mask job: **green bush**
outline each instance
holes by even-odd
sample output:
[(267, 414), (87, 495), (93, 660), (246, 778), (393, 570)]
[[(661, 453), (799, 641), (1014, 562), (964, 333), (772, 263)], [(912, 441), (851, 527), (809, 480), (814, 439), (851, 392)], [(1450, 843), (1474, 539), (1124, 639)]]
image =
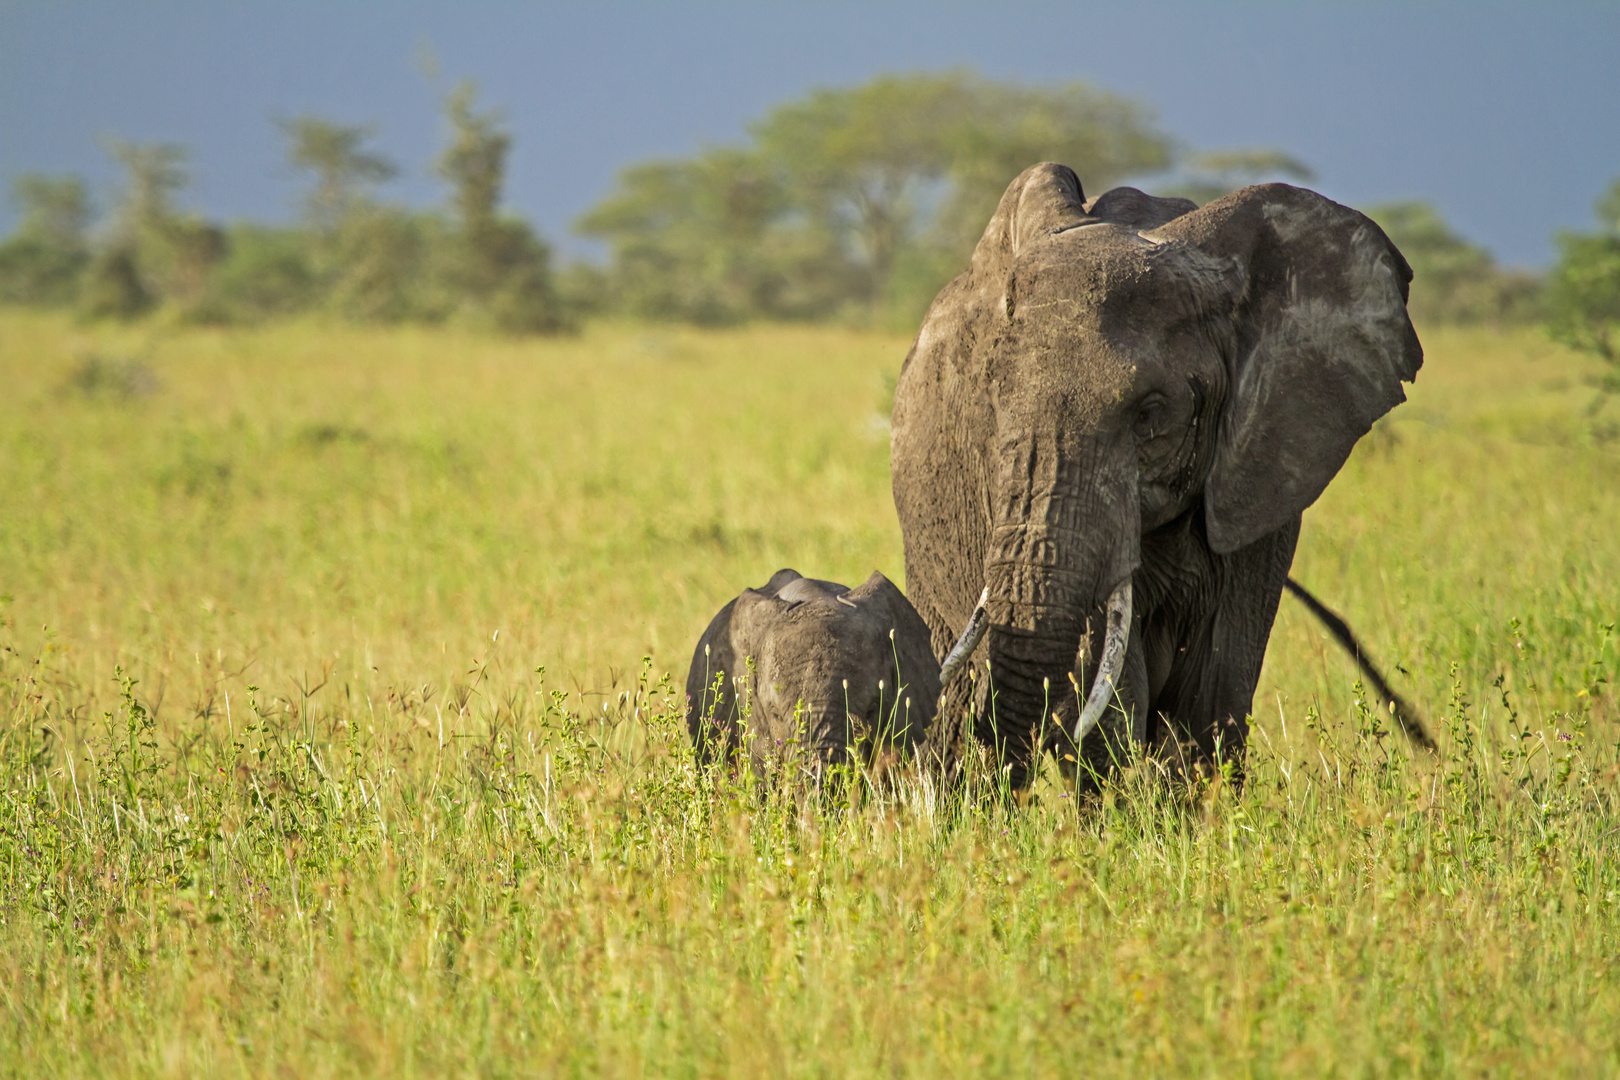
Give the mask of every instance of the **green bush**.
[(451, 278), (443, 285), (454, 298), (457, 319), (468, 325), (512, 334), (553, 333), (566, 329), (571, 323), (553, 282), (550, 247), (523, 220), (507, 218), (491, 222), (474, 237), (462, 230), (447, 240), (452, 263), (443, 270)]
[(435, 293), (428, 263), (433, 250), (443, 242), (444, 225), (430, 215), (414, 214), (396, 207), (370, 207), (349, 217), (338, 234), (336, 265), (329, 282), (326, 308), (343, 319), (365, 323), (390, 323), (411, 320), (440, 321), (446, 313), (446, 304)]
[(227, 232), (226, 257), (210, 277), (207, 293), (198, 313), (199, 321), (225, 323), (251, 323), (296, 314), (316, 304), (319, 294), (319, 283), (311, 259), (311, 245), (307, 233), (302, 229), (276, 228), (244, 223), (232, 226)]
[(54, 177), (28, 174), (18, 177), (12, 185), (12, 200), (21, 212), (18, 226), (12, 237), (0, 245), (0, 304), (58, 307), (71, 305), (79, 293), (80, 279), (89, 261), (85, 234), (90, 211), (88, 198), (83, 181), (76, 177)]
[(79, 297), (78, 308), (83, 315), (90, 318), (132, 319), (151, 310), (157, 301), (143, 280), (134, 250), (129, 245), (114, 245), (97, 252), (88, 264)]
[(64, 247), (40, 236), (19, 235), (0, 244), (0, 303), (47, 307), (70, 306), (78, 295), (81, 277), (90, 260), (84, 249)]
[(1620, 348), (1614, 339), (1620, 328), (1620, 179), (1595, 204), (1603, 228), (1592, 234), (1564, 233), (1557, 238), (1561, 255), (1550, 276), (1548, 302), (1549, 328), (1554, 337), (1574, 348), (1600, 357), (1611, 369), (1602, 377), (1605, 392), (1620, 392)]

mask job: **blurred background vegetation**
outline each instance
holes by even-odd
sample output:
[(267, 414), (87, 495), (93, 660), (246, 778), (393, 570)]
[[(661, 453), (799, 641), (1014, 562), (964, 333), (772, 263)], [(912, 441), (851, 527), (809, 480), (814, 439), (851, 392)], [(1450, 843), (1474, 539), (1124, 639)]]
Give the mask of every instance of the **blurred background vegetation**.
[(189, 182), (187, 149), (176, 144), (108, 141), (105, 148), (124, 170), (123, 189), (103, 220), (95, 223), (87, 188), (78, 177), (23, 176), (12, 187), (21, 218), (15, 232), (0, 247), (0, 304), (73, 307), (89, 319), (131, 319), (155, 313), (195, 324), (237, 324), (313, 312), (366, 323), (456, 323), (515, 333), (547, 333), (569, 328), (570, 313), (555, 292), (550, 249), (527, 223), (500, 210), (510, 138), (497, 113), (478, 109), (471, 84), (460, 84), (444, 98), (448, 142), (432, 166), (449, 191), (443, 208), (417, 211), (384, 201), (379, 189), (400, 172), (397, 165), (367, 148), (373, 131), (307, 115), (277, 122), (286, 140), (287, 161), (307, 185), (296, 224), (214, 223), (181, 206)]
[[(213, 222), (183, 205), (189, 179), (184, 146), (107, 141), (106, 149), (126, 174), (122, 191), (99, 221), (84, 181), (74, 176), (23, 175), (12, 187), (20, 223), (0, 247), (0, 304), (74, 308), (88, 319), (129, 319), (155, 314), (203, 324), (235, 324), (312, 313), (362, 323), (453, 323), (510, 333), (566, 332), (591, 316), (715, 326), (761, 321), (815, 321), (892, 330), (914, 327), (937, 290), (961, 269), (1008, 180), (1036, 160), (1073, 162), (1092, 195), (1124, 181), (1202, 202), (1262, 180), (1314, 181), (1308, 165), (1274, 148), (1191, 151), (1159, 130), (1148, 107), (1082, 83), (1031, 85), (996, 82), (960, 71), (880, 76), (858, 86), (826, 89), (775, 107), (749, 127), (745, 141), (631, 166), (574, 228), (602, 245), (606, 259), (554, 268), (550, 247), (527, 222), (501, 209), (510, 136), (497, 113), (479, 108), (472, 84), (462, 83), (443, 96), (447, 140), (432, 168), (448, 190), (438, 209), (412, 209), (387, 201), (382, 190), (401, 168), (369, 148), (374, 130), (308, 115), (280, 121), (288, 163), (305, 183), (299, 220), (288, 225)], [(1620, 186), (1619, 182), (1599, 204), (1600, 229), (1560, 237), (1560, 259), (1546, 275), (1499, 266), (1488, 251), (1459, 235), (1428, 202), (1400, 202), (1365, 208), (1393, 238), (1417, 272), (1411, 310), (1426, 325), (1547, 325), (1556, 338), (1603, 360), (1598, 402), (1620, 385), (1612, 334), (1620, 315)]]
[(442, 95), (441, 204), (407, 208), (389, 196), (405, 167), (375, 151), (376, 130), (304, 114), (276, 123), (302, 196), (293, 223), (216, 222), (197, 209), (182, 146), (106, 141), (125, 181), (108, 201), (71, 175), (18, 179), (19, 222), (0, 252), (0, 381), (10, 405), (1, 446), (0, 564), (0, 1075), (269, 1075), (1049, 1075), (1082, 1060), (1098, 1075), (1620, 1075), (1620, 870), (1616, 850), (1618, 423), (1598, 414), (1620, 388), (1620, 185), (1542, 276), (1504, 268), (1422, 202), (1368, 208), (1412, 262), (1427, 364), (1406, 405), (1378, 424), (1307, 516), (1294, 570), (1342, 611), (1443, 740), (1442, 756), (1408, 755), (1320, 626), (1291, 601), (1281, 606), (1261, 678), (1247, 786), (1212, 785), (1181, 806), (1135, 786), (1085, 814), (1047, 777), (1028, 806), (973, 799), (956, 815), (917, 788), (843, 812), (696, 782), (676, 688), (698, 630), (724, 599), (786, 565), (841, 581), (904, 572), (890, 489), (887, 416), (897, 361), (934, 291), (959, 270), (1009, 178), (1042, 158), (1080, 165), (1089, 194), (1121, 182), (1204, 201), (1261, 179), (1316, 183), (1308, 164), (1276, 149), (1177, 146), (1140, 105), (1082, 85), (1012, 86), (950, 71), (823, 91), (765, 113), (738, 144), (631, 167), (577, 225), (604, 259), (557, 267), (546, 241), (502, 203), (511, 129), (464, 84)]

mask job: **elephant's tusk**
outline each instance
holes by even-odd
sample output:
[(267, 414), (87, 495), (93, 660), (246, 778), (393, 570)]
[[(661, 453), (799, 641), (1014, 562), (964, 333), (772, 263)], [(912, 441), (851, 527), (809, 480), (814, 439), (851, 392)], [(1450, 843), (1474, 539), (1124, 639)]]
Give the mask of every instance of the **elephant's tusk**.
[(940, 673), (941, 696), (952, 676), (963, 665), (979, 643), (988, 627), (987, 605), (988, 591), (987, 586), (983, 591), (964, 631), (943, 662)]
[(1132, 611), (1132, 591), (1131, 580), (1128, 576), (1113, 591), (1107, 601), (1107, 628), (1101, 659), (1091, 692), (1076, 724), (1074, 740), (1077, 747), (1096, 724), (1114, 696), (1129, 640)]

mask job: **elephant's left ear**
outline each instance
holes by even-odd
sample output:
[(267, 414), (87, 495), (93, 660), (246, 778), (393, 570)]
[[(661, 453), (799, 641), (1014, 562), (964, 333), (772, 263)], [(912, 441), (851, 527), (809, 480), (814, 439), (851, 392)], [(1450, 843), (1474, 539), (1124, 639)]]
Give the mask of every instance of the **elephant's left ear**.
[(1248, 281), (1236, 308), (1229, 396), (1205, 494), (1207, 532), (1212, 549), (1232, 552), (1281, 527), (1315, 501), (1377, 419), (1406, 398), (1400, 383), (1413, 380), (1422, 362), (1422, 350), (1405, 309), (1412, 270), (1373, 220), (1313, 192), (1280, 183), (1240, 189), (1145, 235), (1186, 242), (1213, 256), (1235, 259)]

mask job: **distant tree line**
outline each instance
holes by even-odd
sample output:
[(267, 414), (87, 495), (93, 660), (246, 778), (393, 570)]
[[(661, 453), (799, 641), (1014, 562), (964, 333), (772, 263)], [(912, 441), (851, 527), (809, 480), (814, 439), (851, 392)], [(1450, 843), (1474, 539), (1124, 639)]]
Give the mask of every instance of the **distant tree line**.
[[(574, 225), (607, 248), (606, 264), (576, 263), (554, 272), (550, 248), (526, 222), (500, 209), (510, 137), (495, 113), (477, 109), (470, 85), (457, 86), (443, 101), (450, 137), (434, 166), (450, 193), (439, 210), (407, 210), (378, 196), (398, 167), (367, 147), (373, 130), (306, 116), (280, 123), (289, 162), (308, 182), (297, 225), (213, 224), (178, 207), (188, 180), (185, 151), (175, 145), (108, 144), (127, 177), (114, 213), (93, 231), (86, 187), (79, 179), (24, 176), (13, 187), (21, 219), (0, 250), (0, 303), (71, 306), (89, 317), (131, 318), (162, 308), (199, 322), (237, 323), (312, 312), (364, 322), (457, 322), (517, 333), (562, 331), (591, 314), (722, 326), (751, 320), (835, 320), (899, 328), (914, 325), (938, 289), (962, 268), (1007, 182), (1031, 162), (1054, 160), (1076, 163), (1091, 194), (1133, 177), (1158, 194), (1182, 194), (1201, 203), (1260, 179), (1312, 180), (1305, 164), (1271, 149), (1184, 153), (1141, 105), (1081, 83), (1038, 86), (1000, 83), (954, 72), (883, 76), (856, 87), (822, 90), (767, 112), (740, 143), (626, 168), (612, 191)], [(1488, 252), (1458, 236), (1429, 204), (1410, 202), (1371, 208), (1417, 272), (1410, 306), (1422, 322), (1505, 323), (1551, 320), (1565, 338), (1613, 353), (1609, 332), (1570, 329), (1588, 323), (1569, 315), (1604, 277), (1619, 224), (1599, 236), (1561, 238), (1562, 261), (1549, 279), (1499, 267)]]
[(315, 311), (362, 322), (460, 322), (514, 333), (552, 332), (567, 327), (570, 314), (556, 293), (550, 249), (525, 221), (500, 211), (510, 137), (496, 114), (476, 108), (472, 86), (462, 83), (443, 102), (451, 136), (434, 167), (451, 192), (444, 209), (417, 212), (380, 200), (377, 188), (398, 173), (397, 166), (367, 147), (373, 131), (306, 116), (280, 123), (289, 161), (309, 182), (297, 225), (273, 226), (244, 222), (220, 227), (180, 208), (179, 199), (189, 182), (186, 150), (176, 145), (110, 141), (106, 147), (125, 173), (121, 196), (107, 220), (93, 232), (87, 189), (80, 178), (24, 176), (12, 188), (21, 215), (16, 230), (0, 247), (0, 303), (73, 307), (87, 317), (129, 319), (162, 309), (194, 323), (244, 323)]
[(642, 316), (714, 324), (757, 318), (829, 318), (913, 322), (945, 281), (959, 272), (1007, 183), (1028, 165), (1041, 160), (1084, 162), (1087, 182), (1104, 188), (1128, 176), (1162, 171), (1172, 164), (1174, 147), (1141, 106), (1080, 83), (1041, 87), (993, 83), (964, 72), (879, 77), (858, 87), (824, 90), (774, 109), (749, 128), (747, 143), (708, 150), (689, 158), (648, 162), (623, 171), (614, 190), (576, 224), (580, 233), (606, 242), (611, 257), (597, 290), (604, 307)]

